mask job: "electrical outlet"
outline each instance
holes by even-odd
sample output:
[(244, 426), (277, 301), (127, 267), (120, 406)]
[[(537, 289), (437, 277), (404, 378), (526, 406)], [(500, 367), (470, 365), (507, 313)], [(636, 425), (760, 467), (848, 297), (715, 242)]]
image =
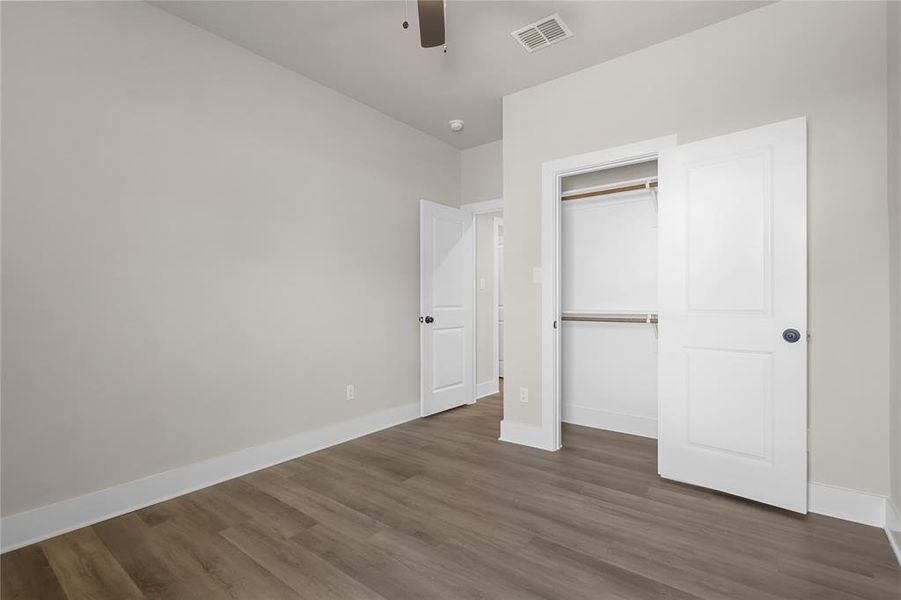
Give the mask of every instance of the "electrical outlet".
[(520, 390), (520, 402), (524, 403), (528, 403), (528, 389), (525, 387), (521, 387)]
[(350, 384), (346, 386), (346, 400), (353, 400), (355, 397), (355, 389), (353, 384)]

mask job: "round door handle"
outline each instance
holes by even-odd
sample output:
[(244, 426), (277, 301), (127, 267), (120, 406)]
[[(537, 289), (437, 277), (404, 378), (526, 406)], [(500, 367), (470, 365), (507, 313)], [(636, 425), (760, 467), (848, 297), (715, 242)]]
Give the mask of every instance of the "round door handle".
[(426, 324), (434, 322), (434, 318), (430, 316), (426, 316), (424, 320)]
[(783, 331), (782, 336), (785, 341), (789, 343), (795, 343), (801, 339), (801, 335), (799, 331), (795, 329), (791, 328)]

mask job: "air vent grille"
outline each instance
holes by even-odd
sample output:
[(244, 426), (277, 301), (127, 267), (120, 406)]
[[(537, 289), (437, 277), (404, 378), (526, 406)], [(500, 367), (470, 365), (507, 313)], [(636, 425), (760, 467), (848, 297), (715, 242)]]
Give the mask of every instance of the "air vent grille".
[(571, 37), (572, 33), (562, 20), (556, 13), (513, 32), (511, 35), (530, 53)]

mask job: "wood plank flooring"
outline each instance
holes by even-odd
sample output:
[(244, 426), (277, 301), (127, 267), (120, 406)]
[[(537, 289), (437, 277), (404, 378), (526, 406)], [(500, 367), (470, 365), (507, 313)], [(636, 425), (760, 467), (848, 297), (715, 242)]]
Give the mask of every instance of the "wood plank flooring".
[(408, 598), (575, 599), (721, 598), (726, 599), (901, 598), (901, 574), (882, 530), (816, 515), (802, 516), (657, 478), (654, 440), (565, 425), (563, 450), (554, 454), (497, 441), (502, 399), (496, 395), (473, 405), (418, 420), (3, 555), (0, 570), (2, 598), (217, 598), (404, 599)]

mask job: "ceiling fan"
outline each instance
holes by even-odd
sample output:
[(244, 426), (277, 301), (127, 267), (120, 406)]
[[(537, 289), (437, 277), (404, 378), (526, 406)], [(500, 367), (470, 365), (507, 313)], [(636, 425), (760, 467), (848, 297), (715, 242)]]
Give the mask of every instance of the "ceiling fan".
[[(417, 0), (420, 29), (420, 35), (421, 47), (426, 48), (430, 48), (440, 46), (445, 46), (444, 50), (446, 51), (445, 24), (445, 0)], [(409, 26), (408, 20), (404, 20), (402, 28), (407, 29)], [(405, 13), (406, 11), (406, 1), (405, 3)]]

